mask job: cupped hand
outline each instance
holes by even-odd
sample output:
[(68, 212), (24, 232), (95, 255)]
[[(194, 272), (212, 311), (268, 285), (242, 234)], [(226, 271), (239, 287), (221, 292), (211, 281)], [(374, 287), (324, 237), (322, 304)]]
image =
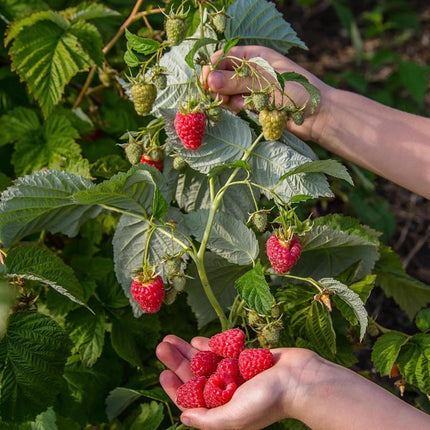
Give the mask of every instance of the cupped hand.
[[(296, 403), (302, 403), (306, 394), (307, 387), (311, 385), (318, 367), (320, 359), (316, 354), (308, 350), (299, 348), (279, 348), (272, 350), (275, 361), (275, 365), (246, 382), (237, 389), (232, 398), (227, 404), (213, 409), (197, 408), (185, 410), (181, 416), (181, 421), (186, 425), (205, 430), (246, 430), (260, 429), (282, 419), (295, 416), (294, 410)], [(173, 335), (168, 335), (158, 346), (156, 352), (158, 357), (169, 369), (162, 372), (160, 376), (160, 383), (171, 399), (175, 402), (177, 390), (181, 385), (193, 377), (189, 365), (193, 356), (200, 350), (208, 350), (208, 338), (196, 337), (189, 343)]]

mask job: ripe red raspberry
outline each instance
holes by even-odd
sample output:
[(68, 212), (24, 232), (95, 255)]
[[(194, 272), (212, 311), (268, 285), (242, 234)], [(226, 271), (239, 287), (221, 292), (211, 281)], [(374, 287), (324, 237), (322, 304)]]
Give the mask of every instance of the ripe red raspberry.
[(191, 112), (187, 114), (183, 115), (180, 111), (178, 111), (175, 118), (174, 125), (177, 133), (183, 144), (186, 149), (197, 150), (201, 146), (205, 130), (206, 122), (206, 118), (204, 113), (200, 111), (195, 112)]
[(215, 373), (210, 376), (204, 388), (203, 393), (204, 398), (207, 408), (212, 408), (220, 406), (228, 402), (231, 398), (236, 390), (237, 386), (232, 376), (227, 373), (223, 372), (224, 373)]
[(241, 352), (238, 359), (238, 364), (240, 372), (244, 379), (248, 380), (252, 378), (258, 374), (274, 365), (274, 359), (272, 354), (269, 349), (261, 348), (253, 348), (251, 349), (247, 349)]
[(184, 384), (179, 387), (177, 391), (176, 403), (183, 408), (187, 408), (206, 407), (203, 392), (207, 379), (205, 376), (196, 376)]
[(283, 239), (282, 235), (275, 233), (267, 240), (266, 247), (267, 255), (274, 270), (279, 273), (287, 273), (297, 262), (301, 253), (301, 246), (297, 238), (294, 235), (290, 241)]
[(196, 353), (192, 359), (190, 363), (190, 368), (194, 375), (199, 376), (209, 376), (214, 373), (216, 369), (218, 364), (222, 358), (218, 355), (211, 351), (201, 351)]
[(143, 282), (139, 278), (133, 279), (131, 286), (131, 293), (133, 298), (138, 304), (143, 311), (149, 313), (154, 313), (158, 312), (161, 307), (163, 300), (165, 296), (165, 288), (163, 280), (160, 276), (156, 276), (156, 277)]
[(240, 373), (238, 365), (238, 359), (234, 358), (223, 358), (218, 364), (216, 368), (215, 373), (219, 373), (221, 374), (226, 373), (230, 375), (233, 379), (237, 386), (238, 387), (245, 382), (244, 379)]
[(234, 328), (217, 334), (211, 337), (209, 341), (209, 347), (212, 351), (221, 356), (227, 358), (237, 358), (241, 352), (245, 347), (245, 342), (246, 336), (244, 332), (238, 328)]
[(162, 171), (163, 167), (163, 161), (161, 160), (155, 160), (148, 155), (144, 153), (141, 158), (140, 163), (143, 164), (153, 165), (155, 167), (160, 171)]

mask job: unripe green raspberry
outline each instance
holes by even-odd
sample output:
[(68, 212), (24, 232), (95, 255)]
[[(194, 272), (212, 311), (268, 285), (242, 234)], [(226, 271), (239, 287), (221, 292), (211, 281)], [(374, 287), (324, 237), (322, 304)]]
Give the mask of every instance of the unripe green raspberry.
[(215, 29), (218, 33), (222, 33), (225, 31), (227, 23), (227, 15), (223, 12), (222, 11), (215, 14), (211, 17), (212, 24)]
[(162, 73), (156, 73), (152, 78), (152, 82), (158, 90), (164, 90), (167, 86), (167, 78), (166, 74)]
[(267, 326), (266, 326), (262, 329), (261, 334), (261, 335), (264, 339), (266, 342), (267, 347), (272, 348), (278, 345), (280, 338), (281, 326), (278, 324), (272, 324)]
[(182, 171), (186, 169), (188, 166), (187, 162), (181, 157), (179, 156), (175, 156), (173, 162), (173, 168), (178, 171)]
[(304, 115), (303, 111), (296, 111), (291, 114), (291, 117), (293, 121), (296, 125), (302, 125), (304, 121), (305, 116)]
[(156, 98), (157, 90), (154, 84), (145, 82), (138, 82), (133, 84), (131, 88), (131, 94), (135, 109), (138, 114), (143, 116), (147, 115), (151, 112), (153, 104)]
[(128, 143), (123, 146), (125, 151), (125, 154), (127, 159), (132, 165), (136, 165), (140, 162), (143, 152), (143, 145), (139, 142), (131, 141), (133, 142)]
[(246, 65), (242, 65), (235, 69), (236, 72), (239, 77), (244, 78), (248, 77), (250, 74), (250, 70), (248, 66)]
[(267, 107), (270, 97), (268, 93), (264, 92), (254, 92), (252, 96), (252, 100), (254, 109), (259, 112)]
[(147, 150), (147, 154), (155, 161), (162, 161), (164, 158), (164, 150), (163, 152), (162, 148), (158, 147), (154, 146), (156, 147), (152, 147)]
[(172, 46), (176, 46), (180, 44), (185, 38), (187, 30), (187, 24), (184, 18), (172, 15), (174, 16), (168, 16), (165, 22), (166, 36), (168, 41)]
[(172, 286), (177, 292), (181, 292), (184, 290), (186, 283), (186, 279), (185, 275), (178, 273), (169, 278), (169, 281)]
[(264, 323), (265, 322), (264, 318), (257, 313), (258, 312), (253, 311), (249, 310), (246, 315), (248, 324), (254, 327)]
[(174, 288), (169, 288), (171, 289), (166, 290), (165, 296), (163, 301), (166, 305), (170, 305), (174, 303), (177, 297), (178, 293)]
[(182, 262), (181, 258), (171, 256), (164, 260), (166, 268), (167, 276), (169, 277), (176, 274), (181, 272), (182, 270)]
[(263, 232), (266, 230), (268, 218), (267, 213), (266, 211), (262, 210), (263, 211), (258, 211), (253, 213), (251, 216), (251, 221), (255, 228), (258, 232)]
[(269, 109), (267, 108), (262, 110), (259, 114), (259, 120), (262, 127), (263, 135), (266, 140), (277, 140), (281, 137), (282, 133), (287, 121), (288, 116), (286, 112), (282, 109)]
[(209, 108), (207, 112), (207, 115), (210, 120), (216, 123), (220, 121), (222, 117), (222, 108), (219, 106), (214, 106), (210, 108)]

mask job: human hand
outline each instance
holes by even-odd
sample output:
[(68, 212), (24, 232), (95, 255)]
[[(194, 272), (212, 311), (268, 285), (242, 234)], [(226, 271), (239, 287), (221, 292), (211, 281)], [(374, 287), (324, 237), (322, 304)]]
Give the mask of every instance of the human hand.
[[(294, 411), (297, 403), (298, 408), (302, 408), (309, 388), (313, 383), (317, 370), (323, 361), (319, 356), (309, 350), (298, 348), (280, 348), (271, 350), (275, 360), (275, 365), (246, 382), (237, 389), (232, 398), (227, 404), (213, 409), (197, 408), (185, 410), (181, 416), (181, 421), (186, 425), (206, 430), (221, 430), (260, 429), (272, 423), (288, 417), (295, 417)], [(193, 338), (190, 344), (173, 335), (168, 335), (158, 346), (156, 352), (158, 357), (170, 370), (163, 371), (160, 376), (160, 383), (171, 399), (175, 402), (177, 390), (181, 385), (193, 377), (190, 367), (190, 362), (193, 356), (200, 350), (209, 350), (207, 338), (199, 337)]]
[[(244, 107), (244, 98), (250, 94), (252, 83), (252, 77), (243, 78), (237, 76), (234, 68), (240, 65), (240, 59), (262, 58), (270, 64), (274, 70), (281, 74), (285, 72), (296, 72), (306, 77), (310, 83), (317, 87), (322, 94), (322, 98), (324, 102), (324, 95), (333, 89), (312, 74), (283, 55), (272, 49), (260, 46), (234, 46), (228, 53), (228, 58), (220, 60), (223, 51), (218, 51), (211, 56), (211, 63), (217, 67), (213, 71), (209, 66), (205, 66), (202, 71), (202, 81), (223, 103), (225, 107), (234, 112), (238, 111)], [(298, 127), (290, 120), (286, 127), (292, 132), (305, 140), (316, 139), (312, 136), (313, 126), (320, 108), (314, 115), (310, 115), (308, 108), (305, 122)], [(284, 92), (299, 106), (305, 104), (309, 98), (308, 92), (298, 82), (286, 82)], [(267, 79), (273, 81), (273, 77), (261, 68), (257, 66)], [(275, 96), (275, 103), (279, 103), (281, 99), (279, 90)], [(253, 89), (258, 90), (262, 88), (255, 88), (257, 84), (255, 80)]]

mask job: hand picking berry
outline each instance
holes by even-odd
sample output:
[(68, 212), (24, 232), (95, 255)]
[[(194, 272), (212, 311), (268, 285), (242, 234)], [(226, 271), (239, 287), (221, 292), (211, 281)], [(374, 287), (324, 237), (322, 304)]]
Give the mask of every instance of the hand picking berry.
[(142, 116), (149, 115), (152, 109), (152, 107), (157, 95), (157, 90), (154, 84), (146, 82), (137, 82), (132, 85), (131, 90), (131, 94), (134, 106), (137, 114)]
[(246, 335), (241, 329), (237, 328), (233, 328), (217, 334), (211, 337), (209, 341), (209, 348), (214, 352), (223, 357), (228, 358), (237, 358), (241, 352), (245, 349), (245, 343)]
[(263, 135), (266, 140), (277, 140), (281, 137), (282, 133), (287, 121), (288, 116), (286, 112), (282, 109), (272, 109), (266, 108), (261, 110), (259, 114), (259, 120), (262, 127)]
[(132, 281), (131, 288), (131, 294), (133, 298), (144, 312), (149, 313), (154, 313), (158, 312), (162, 305), (165, 294), (165, 287), (161, 276), (157, 276), (147, 279), (143, 276), (138, 276)]
[(176, 403), (183, 408), (187, 408), (206, 407), (206, 405), (203, 394), (203, 390), (205, 386), (207, 379), (205, 376), (196, 376), (184, 384), (179, 387), (177, 391)]
[(244, 379), (248, 380), (252, 378), (258, 374), (266, 370), (274, 365), (274, 359), (272, 354), (269, 349), (261, 348), (250, 348), (252, 349), (247, 349), (241, 352), (238, 359), (238, 364), (240, 372)]
[(178, 111), (175, 118), (174, 125), (177, 133), (182, 143), (186, 149), (197, 150), (201, 146), (205, 132), (206, 120), (205, 114), (200, 111), (192, 112), (184, 114)]
[(190, 363), (190, 368), (194, 375), (199, 376), (209, 376), (214, 373), (217, 368), (218, 364), (222, 358), (222, 357), (211, 351), (201, 351), (196, 353), (192, 359)]
[(274, 270), (279, 273), (286, 273), (296, 264), (301, 254), (301, 246), (297, 238), (294, 236), (290, 239), (285, 238), (281, 231), (277, 231), (269, 238), (266, 244), (266, 249), (267, 255)]

